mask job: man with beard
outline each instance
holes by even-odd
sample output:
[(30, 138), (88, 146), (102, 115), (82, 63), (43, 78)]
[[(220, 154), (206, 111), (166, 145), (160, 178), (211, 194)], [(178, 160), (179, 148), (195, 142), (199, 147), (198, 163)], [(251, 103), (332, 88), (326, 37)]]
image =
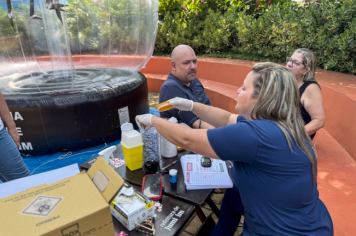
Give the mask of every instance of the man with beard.
[[(205, 92), (204, 88), (199, 79), (195, 77), (197, 72), (197, 59), (194, 50), (190, 47), (186, 45), (180, 45), (175, 47), (171, 55), (171, 64), (172, 72), (169, 74), (167, 79), (161, 87), (159, 97), (159, 103), (169, 100), (176, 97), (179, 97), (191, 100), (211, 106), (211, 102)], [(169, 118), (174, 117), (178, 119), (178, 123), (184, 123), (193, 128), (210, 129), (214, 128), (214, 127), (200, 119), (190, 111), (180, 111), (174, 108), (170, 110), (161, 112), (160, 113), (161, 118)]]

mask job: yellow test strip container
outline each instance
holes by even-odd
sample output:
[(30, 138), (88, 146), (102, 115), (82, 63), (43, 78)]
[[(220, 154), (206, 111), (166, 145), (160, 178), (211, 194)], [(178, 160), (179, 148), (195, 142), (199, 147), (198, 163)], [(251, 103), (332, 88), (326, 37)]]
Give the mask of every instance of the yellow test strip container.
[(122, 133), (122, 138), (121, 143), (125, 160), (125, 163), (128, 168), (132, 171), (142, 168), (143, 150), (143, 144), (141, 135), (138, 131), (134, 130), (129, 130), (131, 131), (126, 131)]

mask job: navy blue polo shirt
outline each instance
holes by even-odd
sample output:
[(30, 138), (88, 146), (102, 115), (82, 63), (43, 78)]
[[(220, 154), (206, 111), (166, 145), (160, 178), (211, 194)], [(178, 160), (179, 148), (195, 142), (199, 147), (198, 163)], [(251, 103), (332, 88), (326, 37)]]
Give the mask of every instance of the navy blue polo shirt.
[(245, 217), (243, 235), (284, 235), (327, 236), (333, 235), (333, 224), (328, 211), (324, 204), (320, 199), (316, 184), (313, 184), (312, 169), (311, 164), (306, 155), (297, 146), (292, 138), (291, 142), (292, 152), (290, 149), (286, 137), (277, 124), (269, 120), (255, 120), (251, 121), (245, 120), (242, 116), (238, 116), (237, 123), (214, 129), (208, 130), (207, 134), (210, 145), (221, 160), (229, 160), (233, 162), (233, 167), (229, 172), (230, 176), (240, 195), (242, 201), (236, 201), (236, 206), (230, 206), (240, 213), (242, 208)]
[[(210, 101), (204, 90), (204, 88), (200, 81), (196, 78), (191, 82), (189, 86), (184, 85), (180, 80), (170, 73), (167, 79), (161, 87), (159, 95), (159, 103), (169, 100), (173, 98), (178, 97), (184, 98), (207, 105), (211, 105)], [(177, 118), (178, 122), (187, 124), (191, 127), (194, 122), (199, 119), (194, 113), (187, 111), (180, 111), (174, 108), (167, 111), (161, 112), (160, 113), (161, 118), (169, 118), (173, 117)]]

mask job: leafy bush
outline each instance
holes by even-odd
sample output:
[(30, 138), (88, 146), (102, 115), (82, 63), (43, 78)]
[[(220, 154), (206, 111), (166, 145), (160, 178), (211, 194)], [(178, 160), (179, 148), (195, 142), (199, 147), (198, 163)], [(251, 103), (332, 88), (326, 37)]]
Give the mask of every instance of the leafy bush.
[(186, 0), (182, 1), (172, 0), (160, 0), (159, 11), (159, 17), (160, 21), (158, 29), (155, 48), (155, 52), (166, 53), (170, 53), (174, 47), (180, 44), (187, 44), (193, 47), (198, 54), (209, 52), (218, 52), (232, 47), (232, 43), (235, 43), (236, 35), (234, 24), (234, 13), (240, 9), (242, 3), (235, 0), (231, 1), (225, 0)]
[(317, 3), (307, 3), (304, 7), (300, 7), (294, 3), (288, 3), (282, 6), (276, 5), (272, 6), (257, 20), (240, 12), (237, 27), (240, 46), (234, 52), (250, 53), (258, 55), (269, 56), (276, 58), (283, 62), (285, 56), (291, 55), (295, 49), (303, 47), (313, 50), (318, 55), (318, 65), (326, 69), (330, 69), (343, 72), (356, 73), (355, 43), (356, 17), (356, 0), (347, 0), (340, 2), (332, 0), (322, 0)]
[[(176, 45), (183, 44), (188, 44), (200, 55), (204, 54), (259, 60), (268, 60), (280, 62), (284, 62), (284, 58), (291, 55), (296, 48), (308, 48), (314, 51), (318, 57), (318, 66), (330, 70), (356, 74), (356, 0), (321, 0), (317, 3), (306, 3), (303, 7), (289, 0), (216, 0), (159, 0), (159, 24), (155, 47), (155, 54), (169, 54)], [(110, 48), (119, 48), (123, 44), (128, 45), (126, 49), (137, 46), (137, 42), (132, 40), (133, 30), (129, 25), (119, 25), (116, 17), (123, 17), (121, 21), (128, 22), (130, 15), (120, 10), (130, 3), (126, 0), (113, 0), (110, 9), (91, 0), (85, 0), (81, 1), (69, 0), (66, 10), (68, 31), (70, 35), (72, 52), (77, 54), (76, 49), (85, 54), (108, 53)], [(24, 3), (13, 9), (16, 19), (17, 30), (13, 30), (9, 23), (7, 13), (0, 8), (0, 30), (2, 38), (8, 43), (8, 49), (15, 56), (32, 55), (47, 55), (46, 35), (42, 34), (43, 30), (43, 21), (28, 21), (29, 6)], [(141, 17), (137, 25), (144, 27), (146, 18)], [(136, 1), (138, 11), (142, 11), (146, 8), (139, 8), (140, 1)], [(19, 40), (23, 42), (24, 50), (17, 45)], [(37, 34), (35, 39), (30, 33), (29, 28)], [(21, 32), (17, 39), (17, 31)], [(139, 12), (143, 16), (145, 12)], [(0, 49), (4, 50), (0, 44)]]
[(197, 15), (199, 20), (205, 20), (207, 14), (209, 10), (223, 14), (231, 8), (237, 5), (241, 6), (242, 2), (235, 0), (182, 0), (159, 0), (159, 10), (158, 12), (159, 16), (159, 20), (163, 21), (168, 12), (169, 14), (174, 15), (178, 14), (181, 18), (185, 19), (189, 19), (189, 15)]
[[(188, 7), (181, 15), (178, 8), (173, 18), (168, 11), (160, 24), (156, 44), (156, 52), (170, 52), (177, 45), (183, 43), (192, 46), (198, 54), (209, 53), (214, 56), (225, 55), (231, 57), (232, 54), (239, 55), (243, 58), (254, 58), (258, 60), (265, 58), (272, 61), (283, 62), (285, 57), (291, 55), (296, 48), (308, 48), (314, 51), (318, 57), (318, 66), (330, 70), (356, 74), (356, 50), (355, 46), (356, 32), (356, 0), (346, 0), (342, 1), (330, 0), (321, 0), (317, 3), (307, 3), (301, 6), (294, 2), (284, 1), (268, 6), (269, 1), (263, 1), (258, 10), (255, 6), (255, 1), (250, 2), (248, 6), (244, 1), (226, 1), (224, 7), (217, 7), (217, 2), (221, 3), (225, 1), (212, 1), (216, 6), (211, 9), (200, 10), (202, 15), (192, 14)], [(196, 1), (195, 5), (200, 13), (199, 6), (204, 2)]]

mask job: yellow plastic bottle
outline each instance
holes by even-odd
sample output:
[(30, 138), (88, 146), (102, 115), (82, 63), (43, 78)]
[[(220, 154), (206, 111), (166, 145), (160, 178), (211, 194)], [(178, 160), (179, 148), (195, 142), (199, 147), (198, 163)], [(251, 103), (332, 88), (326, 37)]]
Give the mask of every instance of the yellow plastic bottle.
[(125, 161), (126, 166), (132, 171), (142, 168), (143, 148), (143, 144), (141, 134), (137, 131), (132, 129), (130, 130), (125, 130), (121, 129), (123, 130), (121, 139), (121, 143), (123, 150)]

